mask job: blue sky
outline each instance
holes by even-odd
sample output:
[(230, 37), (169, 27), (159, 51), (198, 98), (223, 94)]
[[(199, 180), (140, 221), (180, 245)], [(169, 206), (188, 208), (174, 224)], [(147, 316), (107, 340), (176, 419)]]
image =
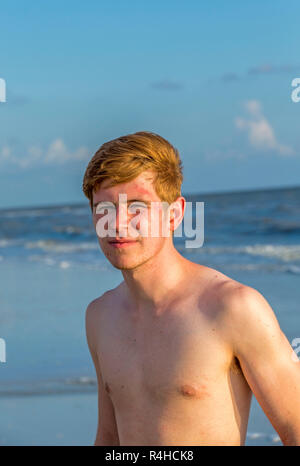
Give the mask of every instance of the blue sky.
[(121, 135), (143, 130), (158, 132), (179, 149), (184, 165), (183, 193), (210, 192), (300, 185), (300, 105), (291, 100), (291, 80), (300, 75), (299, 40), (299, 1), (187, 1), (167, 0), (137, 1), (133, 0), (85, 1), (67, 0), (46, 2), (13, 0), (1, 2), (0, 54), (0, 77), (6, 81), (6, 103), (0, 103), (0, 207), (15, 207), (70, 203), (85, 201), (81, 188), (83, 174), (88, 161), (101, 144)]

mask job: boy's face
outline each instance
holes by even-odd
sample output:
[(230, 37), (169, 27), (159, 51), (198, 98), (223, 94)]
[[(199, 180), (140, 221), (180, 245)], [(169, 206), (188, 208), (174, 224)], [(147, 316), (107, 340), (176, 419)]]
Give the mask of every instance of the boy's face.
[[(171, 232), (166, 233), (169, 224), (166, 203), (164, 208), (163, 203), (156, 193), (152, 183), (154, 175), (153, 171), (147, 170), (131, 181), (108, 188), (110, 180), (105, 180), (97, 191), (93, 192), (93, 221), (97, 234), (100, 246), (104, 254), (114, 267), (125, 270), (132, 269), (144, 263), (158, 253), (167, 241), (172, 241)], [(132, 241), (121, 244), (112, 242), (118, 239)], [(103, 230), (108, 231), (110, 226), (109, 236), (104, 237)]]

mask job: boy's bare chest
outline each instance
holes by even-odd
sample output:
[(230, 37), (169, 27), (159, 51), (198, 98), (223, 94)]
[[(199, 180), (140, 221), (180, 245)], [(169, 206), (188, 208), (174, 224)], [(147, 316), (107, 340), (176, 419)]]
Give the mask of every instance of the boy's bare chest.
[(98, 347), (102, 375), (106, 389), (114, 402), (134, 402), (138, 394), (153, 401), (162, 402), (173, 399), (197, 400), (209, 397), (228, 367), (230, 357), (212, 322), (199, 319), (196, 313), (191, 312), (188, 316), (177, 317), (149, 322), (142, 325), (136, 325), (123, 321), (121, 325), (108, 325), (106, 329), (102, 329)]

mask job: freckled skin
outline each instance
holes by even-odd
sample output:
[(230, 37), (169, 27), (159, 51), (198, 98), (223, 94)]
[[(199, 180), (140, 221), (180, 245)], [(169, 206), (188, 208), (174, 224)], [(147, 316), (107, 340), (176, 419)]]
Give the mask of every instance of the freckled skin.
[[(128, 270), (133, 269), (148, 261), (162, 249), (166, 239), (159, 236), (151, 237), (151, 217), (148, 213), (144, 212), (142, 216), (144, 221), (138, 221), (136, 227), (140, 232), (140, 236), (136, 239), (136, 243), (130, 246), (130, 251), (125, 248), (112, 248), (108, 243), (109, 238), (98, 236), (97, 239), (104, 254), (114, 267), (121, 270)], [(107, 179), (103, 182), (100, 190), (93, 194), (93, 202), (96, 203), (103, 201), (118, 202), (120, 194), (126, 193), (128, 199), (136, 199), (141, 197), (150, 200), (155, 203), (160, 203), (161, 199), (153, 190), (147, 189), (148, 185), (152, 186), (152, 176), (146, 175), (136, 181), (118, 185), (112, 188), (107, 186)], [(163, 225), (162, 214), (162, 208), (154, 205), (151, 209), (157, 214), (157, 220), (152, 223), (157, 226), (154, 231), (162, 232)], [(127, 233), (121, 226), (119, 232), (121, 232), (128, 238), (135, 236), (127, 224)], [(93, 221), (95, 228), (102, 215), (96, 213), (96, 209), (93, 210)], [(131, 189), (124, 188), (129, 185)], [(116, 194), (111, 195), (112, 191)], [(127, 214), (128, 218), (132, 216)], [(117, 225), (119, 220), (116, 219)]]

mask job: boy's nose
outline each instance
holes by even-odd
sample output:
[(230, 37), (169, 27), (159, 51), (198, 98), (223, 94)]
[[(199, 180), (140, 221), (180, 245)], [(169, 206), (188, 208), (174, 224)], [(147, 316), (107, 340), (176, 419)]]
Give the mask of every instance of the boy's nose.
[(119, 203), (116, 207), (116, 217), (115, 215), (116, 222), (115, 229), (116, 227), (116, 231), (121, 237), (121, 233), (123, 232), (123, 236), (125, 236), (126, 238), (128, 226), (128, 210), (127, 204), (123, 203)]

